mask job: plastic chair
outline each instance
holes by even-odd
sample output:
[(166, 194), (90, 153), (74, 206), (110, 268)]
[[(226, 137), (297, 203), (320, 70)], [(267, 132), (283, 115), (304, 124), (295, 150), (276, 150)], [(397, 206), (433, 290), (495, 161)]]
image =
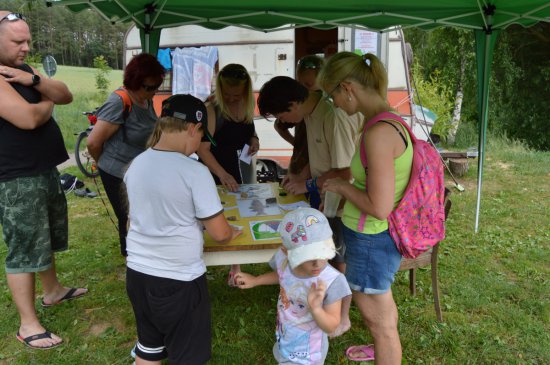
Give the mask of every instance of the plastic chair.
[[(443, 321), (439, 295), (438, 274), (438, 252), (440, 244), (439, 242), (430, 250), (413, 259), (405, 258), (402, 259), (399, 270), (409, 270), (409, 287), (411, 295), (416, 296), (416, 269), (431, 265), (432, 290), (434, 298), (434, 303), (437, 320), (442, 323)], [(445, 219), (447, 219), (452, 203), (449, 197), (451, 191), (445, 187)]]

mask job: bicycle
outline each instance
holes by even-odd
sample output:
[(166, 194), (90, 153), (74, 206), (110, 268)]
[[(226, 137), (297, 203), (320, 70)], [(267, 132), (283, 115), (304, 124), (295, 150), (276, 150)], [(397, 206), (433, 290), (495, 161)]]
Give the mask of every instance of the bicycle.
[(75, 146), (75, 157), (76, 163), (78, 167), (83, 174), (88, 177), (95, 177), (99, 175), (99, 171), (93, 158), (89, 153), (87, 147), (87, 139), (89, 135), (97, 121), (96, 110), (87, 112), (81, 113), (86, 116), (89, 122), (87, 129), (79, 133), (77, 133), (78, 135)]

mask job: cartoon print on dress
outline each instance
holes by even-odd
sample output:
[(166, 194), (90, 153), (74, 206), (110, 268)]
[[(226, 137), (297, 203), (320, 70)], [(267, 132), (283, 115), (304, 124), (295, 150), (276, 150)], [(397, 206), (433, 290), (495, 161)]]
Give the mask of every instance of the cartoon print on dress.
[(308, 288), (304, 282), (295, 282), (286, 293), (290, 306), (281, 314), (282, 318), (280, 330), (280, 352), (293, 361), (308, 359), (310, 355), (311, 341), (310, 332), (315, 326), (307, 301)]
[(312, 320), (312, 316), (309, 310), (307, 299), (309, 288), (302, 282), (295, 282), (289, 289), (285, 296), (286, 296), (289, 303), (289, 306), (285, 309), (285, 314), (292, 317), (292, 319), (295, 323), (299, 323), (306, 322)]
[(286, 294), (286, 291), (281, 287), (280, 289), (279, 300), (282, 305), (282, 310), (286, 310), (289, 308), (290, 304), (290, 302)]
[(307, 238), (306, 233), (304, 228), (302, 225), (298, 225), (295, 232), (292, 235), (291, 233), (291, 238), (293, 242), (298, 243), (299, 239), (300, 236), (304, 242), (305, 240), (306, 242)]

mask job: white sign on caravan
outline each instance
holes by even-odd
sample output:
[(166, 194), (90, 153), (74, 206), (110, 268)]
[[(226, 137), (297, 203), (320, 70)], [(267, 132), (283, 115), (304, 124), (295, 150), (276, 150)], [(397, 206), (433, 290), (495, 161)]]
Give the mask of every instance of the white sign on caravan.
[(363, 55), (361, 54), (371, 53), (379, 57), (380, 55), (380, 45), (379, 47), (380, 38), (379, 33), (360, 29), (355, 29), (353, 36), (354, 36), (353, 41), (352, 50), (357, 53)]

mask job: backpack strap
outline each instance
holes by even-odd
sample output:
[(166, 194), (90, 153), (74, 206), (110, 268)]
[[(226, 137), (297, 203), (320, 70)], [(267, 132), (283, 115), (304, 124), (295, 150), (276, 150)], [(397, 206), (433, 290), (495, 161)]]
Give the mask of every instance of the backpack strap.
[(120, 87), (114, 91), (122, 100), (123, 104), (123, 120), (126, 121), (132, 109), (132, 102), (130, 97), (127, 91), (124, 87)]
[(123, 114), (122, 114), (124, 122), (121, 126), (121, 130), (122, 134), (123, 142), (134, 147), (141, 147), (133, 144), (129, 142), (126, 131), (125, 124), (132, 110), (132, 101), (127, 91), (124, 87), (120, 87), (114, 91), (121, 99), (123, 103)]
[(380, 122), (387, 124), (393, 127), (397, 132), (399, 134), (405, 145), (405, 149), (406, 148), (408, 147), (408, 143), (405, 137), (399, 128), (397, 127), (392, 123), (386, 120), (381, 120)]
[[(360, 156), (361, 162), (365, 170), (367, 169), (367, 161), (366, 152), (364, 144), (364, 140), (367, 129), (378, 122), (382, 121), (392, 125), (393, 127), (397, 129), (393, 124), (386, 122), (387, 119), (396, 121), (400, 123), (407, 131), (414, 146), (416, 139), (407, 123), (398, 115), (394, 113), (390, 112), (383, 112), (378, 114), (365, 123), (362, 134), (360, 140)], [(362, 233), (364, 226), (367, 216), (365, 213), (361, 212), (358, 224), (358, 231)], [(405, 142), (407, 148), (407, 144), (406, 140), (399, 130), (398, 131)], [(368, 188), (365, 181), (365, 188)]]

